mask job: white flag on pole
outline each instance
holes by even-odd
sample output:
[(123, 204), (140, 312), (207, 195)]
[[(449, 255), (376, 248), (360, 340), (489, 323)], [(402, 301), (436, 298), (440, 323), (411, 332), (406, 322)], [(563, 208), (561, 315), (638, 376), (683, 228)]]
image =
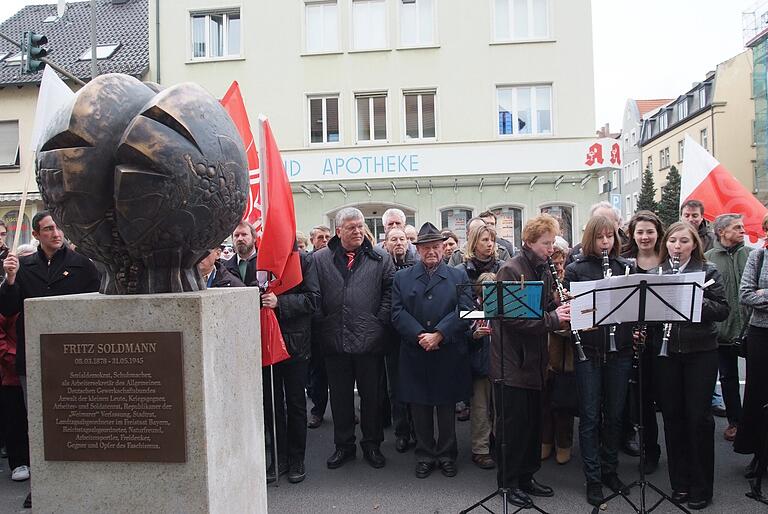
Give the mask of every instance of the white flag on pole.
[(58, 111), (74, 96), (74, 92), (65, 84), (54, 70), (50, 66), (46, 66), (44, 69), (36, 107), (35, 118), (30, 144), (30, 150), (35, 153), (40, 145), (43, 134), (46, 128), (55, 117)]

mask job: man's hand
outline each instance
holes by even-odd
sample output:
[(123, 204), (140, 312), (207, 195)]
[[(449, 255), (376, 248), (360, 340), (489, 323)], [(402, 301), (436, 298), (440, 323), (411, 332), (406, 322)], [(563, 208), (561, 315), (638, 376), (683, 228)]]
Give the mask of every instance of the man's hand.
[(570, 304), (565, 304), (557, 307), (556, 312), (558, 319), (560, 323), (560, 327), (563, 329), (567, 329), (571, 319), (570, 310)]
[(278, 302), (277, 296), (273, 292), (269, 292), (261, 294), (261, 301), (262, 307), (273, 309), (277, 308)]
[(443, 335), (439, 332), (432, 333), (422, 333), (418, 335), (418, 341), (421, 347), (426, 351), (431, 351), (439, 349), (439, 345), (443, 339)]
[(8, 285), (13, 285), (15, 282), (15, 278), (18, 271), (19, 265), (18, 257), (13, 253), (9, 252), (8, 256), (4, 259), (3, 263), (3, 267), (6, 275), (5, 279)]
[(483, 325), (475, 329), (472, 335), (473, 339), (481, 339), (482, 337), (489, 336), (491, 333), (491, 328), (488, 326)]

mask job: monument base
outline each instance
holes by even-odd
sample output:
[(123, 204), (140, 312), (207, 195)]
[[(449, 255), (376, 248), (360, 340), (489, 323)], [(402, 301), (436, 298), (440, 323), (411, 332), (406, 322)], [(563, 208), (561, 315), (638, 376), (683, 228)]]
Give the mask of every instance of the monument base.
[[(87, 512), (220, 513), (267, 513), (262, 397), (258, 288), (234, 288), (172, 294), (121, 296), (87, 294), (26, 300), (28, 408), (33, 507), (36, 512), (75, 513)], [(70, 334), (86, 334), (79, 345)], [(171, 444), (178, 435), (184, 438), (185, 445)], [(134, 333), (154, 333), (151, 338)]]

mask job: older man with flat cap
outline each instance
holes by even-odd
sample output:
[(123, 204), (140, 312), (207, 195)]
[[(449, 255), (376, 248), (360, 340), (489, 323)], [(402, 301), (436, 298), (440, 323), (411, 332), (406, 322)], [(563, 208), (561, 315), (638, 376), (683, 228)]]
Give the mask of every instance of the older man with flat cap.
[[(438, 464), (445, 476), (452, 477), (456, 475), (457, 444), (456, 440), (454, 408), (456, 402), (471, 395), (471, 375), (467, 336), (468, 322), (458, 317), (458, 310), (470, 310), (472, 302), (469, 287), (462, 293), (457, 286), (470, 283), (465, 270), (447, 267), (443, 260), (443, 242), (446, 238), (432, 223), (426, 223), (420, 228), (415, 245), (421, 259), (414, 266), (400, 270), (395, 274), (392, 297), (392, 323), (401, 337), (399, 394), (402, 401), (410, 404), (417, 441), (415, 452), (417, 461), (415, 473), (418, 478), (426, 478)], [(435, 434), (433, 418), (437, 412), (437, 440)]]

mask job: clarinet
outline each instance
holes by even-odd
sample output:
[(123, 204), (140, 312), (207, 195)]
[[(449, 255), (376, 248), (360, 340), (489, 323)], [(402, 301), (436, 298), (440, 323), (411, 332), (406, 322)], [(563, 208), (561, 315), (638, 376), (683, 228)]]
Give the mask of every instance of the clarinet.
[[(662, 344), (658, 357), (668, 357), (668, 344), (671, 333), (672, 326), (672, 322), (665, 322), (663, 326), (663, 331)], [(679, 274), (680, 261), (679, 254), (675, 254), (672, 258), (672, 274)]]
[[(557, 270), (551, 258), (549, 256), (547, 260), (549, 268), (557, 288), (557, 290), (561, 303), (564, 304), (568, 302), (564, 287), (558, 276)], [(571, 332), (575, 350), (578, 361), (581, 362), (588, 360), (583, 350), (582, 344), (578, 330), (572, 330)]]
[[(603, 272), (604, 278), (610, 278), (612, 275), (612, 271), (610, 268), (609, 255), (608, 250), (602, 250), (602, 260)], [(616, 344), (615, 336), (616, 332), (616, 328), (615, 324), (609, 327), (609, 347), (608, 352), (614, 353), (618, 351)]]

